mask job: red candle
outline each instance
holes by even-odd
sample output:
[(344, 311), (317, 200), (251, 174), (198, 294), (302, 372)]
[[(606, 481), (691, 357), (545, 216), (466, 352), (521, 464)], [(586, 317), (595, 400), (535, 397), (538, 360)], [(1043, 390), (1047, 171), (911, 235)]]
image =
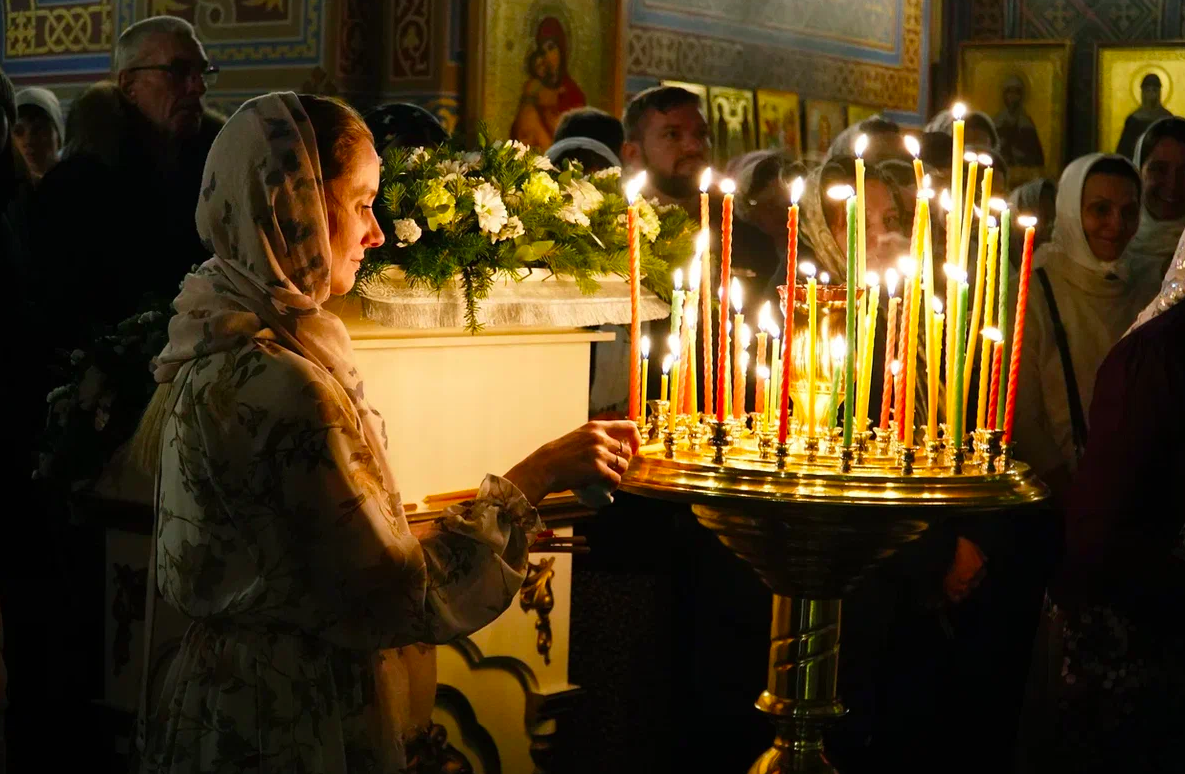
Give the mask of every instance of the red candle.
[(703, 332), (702, 356), (704, 369), (703, 384), (705, 413), (711, 413), (713, 409), (713, 383), (711, 305), (711, 282), (709, 228), (709, 199), (707, 191), (711, 183), (712, 171), (710, 167), (705, 169), (700, 178), (700, 206), (701, 224), (700, 243), (703, 247), (701, 255), (700, 306), (700, 327)]
[[(899, 440), (905, 441), (905, 423), (901, 421), (905, 413), (905, 391), (902, 387), (907, 366), (904, 357), (898, 358), (900, 364), (899, 383), (895, 385), (896, 391), (896, 409), (895, 414), (898, 420), (898, 432)], [(909, 339), (909, 313), (902, 315), (899, 349), (904, 353), (907, 349), (906, 345)], [(909, 309), (912, 301), (912, 282), (906, 281), (904, 287), (903, 302), (904, 308)]]
[(886, 273), (886, 284), (889, 296), (886, 339), (884, 361), (884, 369), (882, 397), (880, 413), (880, 429), (887, 431), (889, 423), (892, 404), (893, 387), (892, 363), (895, 358), (896, 318), (901, 299), (894, 296), (897, 279), (897, 273), (890, 268)]
[(1014, 423), (1015, 402), (1022, 351), (1029, 283), (1031, 274), (1036, 217), (1020, 217), (1018, 223), (1026, 228), (1019, 284), (1007, 390), (1003, 434), (1003, 443), (1011, 443)]
[(997, 429), (997, 407), (998, 403), (1003, 352), (1003, 340), (994, 342), (992, 356), (992, 362), (990, 374), (990, 387), (987, 424), (988, 429)]
[(728, 347), (728, 312), (730, 308), (729, 299), (731, 276), (731, 255), (733, 195), (735, 191), (735, 183), (728, 178), (720, 183), (720, 189), (724, 194), (722, 214), (722, 225), (721, 286), (721, 298), (718, 354), (717, 358), (716, 403), (716, 422), (724, 422), (729, 408), (726, 404), (726, 386)]
[(783, 335), (784, 346), (782, 356), (780, 392), (779, 396), (778, 443), (786, 443), (789, 426), (789, 405), (790, 381), (792, 366), (790, 344), (793, 340), (794, 328), (794, 312), (797, 266), (799, 221), (799, 209), (798, 202), (803, 192), (805, 184), (803, 178), (797, 177), (791, 185), (791, 206), (788, 212), (788, 225), (786, 300), (784, 311), (785, 331)]

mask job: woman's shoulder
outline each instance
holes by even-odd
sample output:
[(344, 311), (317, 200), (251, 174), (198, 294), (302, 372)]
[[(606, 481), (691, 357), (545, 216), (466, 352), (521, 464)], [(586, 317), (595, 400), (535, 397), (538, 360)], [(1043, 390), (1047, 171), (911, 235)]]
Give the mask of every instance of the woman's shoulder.
[(216, 395), (234, 392), (236, 402), (246, 405), (261, 405), (276, 413), (300, 413), (315, 406), (327, 397), (337, 398), (336, 380), (322, 366), (272, 340), (257, 337), (239, 347), (212, 354), (199, 363), (194, 378), (197, 389), (209, 389)]

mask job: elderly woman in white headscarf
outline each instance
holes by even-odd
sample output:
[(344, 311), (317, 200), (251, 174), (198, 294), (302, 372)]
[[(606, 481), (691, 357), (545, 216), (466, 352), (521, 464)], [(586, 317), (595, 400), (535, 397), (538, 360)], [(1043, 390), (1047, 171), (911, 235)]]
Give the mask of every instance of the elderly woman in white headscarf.
[(169, 342), (154, 364), (159, 389), (136, 441), (157, 456), (157, 520), (151, 576), (167, 601), (192, 620), (168, 675), (156, 713), (146, 720), (145, 767), (152, 772), (237, 771), (401, 772), (406, 768), (403, 740), (377, 677), (382, 649), (452, 640), (489, 623), (510, 605), (523, 580), (529, 546), (541, 524), (534, 505), (550, 491), (618, 483), (639, 438), (631, 422), (593, 423), (540, 449), (503, 476), (487, 476), (473, 501), (448, 509), (425, 534), (411, 534), (386, 452), (389, 427), (368, 403), (345, 326), (322, 305), (332, 296), (350, 291), (365, 249), (381, 244), (384, 237), (372, 212), (381, 167), (370, 132), (354, 109), (334, 100), (283, 93), (250, 100), (225, 125), (208, 156), (197, 212), (198, 231), (214, 256), (185, 279), (169, 329)]
[(1171, 117), (1154, 122), (1135, 145), (1134, 162), (1140, 173), (1143, 184), (1143, 209), (1139, 228), (1128, 247), (1131, 259), (1138, 264), (1150, 264), (1160, 276), (1164, 276), (1180, 237), (1185, 230), (1185, 118)]
[(1030, 287), (1014, 438), (1017, 457), (1030, 463), (1058, 495), (1064, 493), (1090, 431), (1085, 418), (1091, 404), (1096, 372), (1103, 359), (1158, 288), (1155, 279), (1125, 256), (1125, 251), (1139, 224), (1141, 179), (1129, 160), (1117, 155), (1092, 154), (1075, 160), (1065, 170), (1058, 185), (1056, 222), (1051, 240), (1036, 253)]
[[(984, 112), (969, 108), (964, 119), (965, 124), (964, 135), (965, 144), (968, 149), (999, 151), (1001, 142), (999, 132), (992, 118)], [(952, 135), (954, 118), (951, 110), (945, 109), (936, 114), (925, 127), (925, 133), (939, 133)]]

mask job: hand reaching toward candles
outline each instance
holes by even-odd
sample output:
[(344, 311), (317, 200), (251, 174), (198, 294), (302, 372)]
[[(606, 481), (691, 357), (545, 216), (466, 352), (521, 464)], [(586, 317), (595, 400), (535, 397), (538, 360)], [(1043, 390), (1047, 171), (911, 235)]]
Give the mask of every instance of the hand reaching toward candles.
[(547, 495), (556, 492), (581, 489), (597, 483), (612, 490), (618, 487), (633, 455), (642, 443), (636, 423), (628, 420), (591, 422), (541, 447), (505, 474), (504, 478), (512, 482), (534, 506)]

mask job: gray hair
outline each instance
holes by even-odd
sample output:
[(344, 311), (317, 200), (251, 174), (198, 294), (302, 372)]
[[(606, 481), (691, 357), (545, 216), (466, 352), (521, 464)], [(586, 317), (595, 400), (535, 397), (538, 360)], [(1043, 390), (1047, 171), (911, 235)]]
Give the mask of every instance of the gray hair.
[(117, 73), (135, 65), (141, 59), (143, 44), (151, 35), (162, 34), (189, 37), (197, 41), (195, 28), (186, 20), (172, 16), (154, 16), (142, 20), (133, 24), (123, 31), (116, 44), (113, 59), (113, 70)]

